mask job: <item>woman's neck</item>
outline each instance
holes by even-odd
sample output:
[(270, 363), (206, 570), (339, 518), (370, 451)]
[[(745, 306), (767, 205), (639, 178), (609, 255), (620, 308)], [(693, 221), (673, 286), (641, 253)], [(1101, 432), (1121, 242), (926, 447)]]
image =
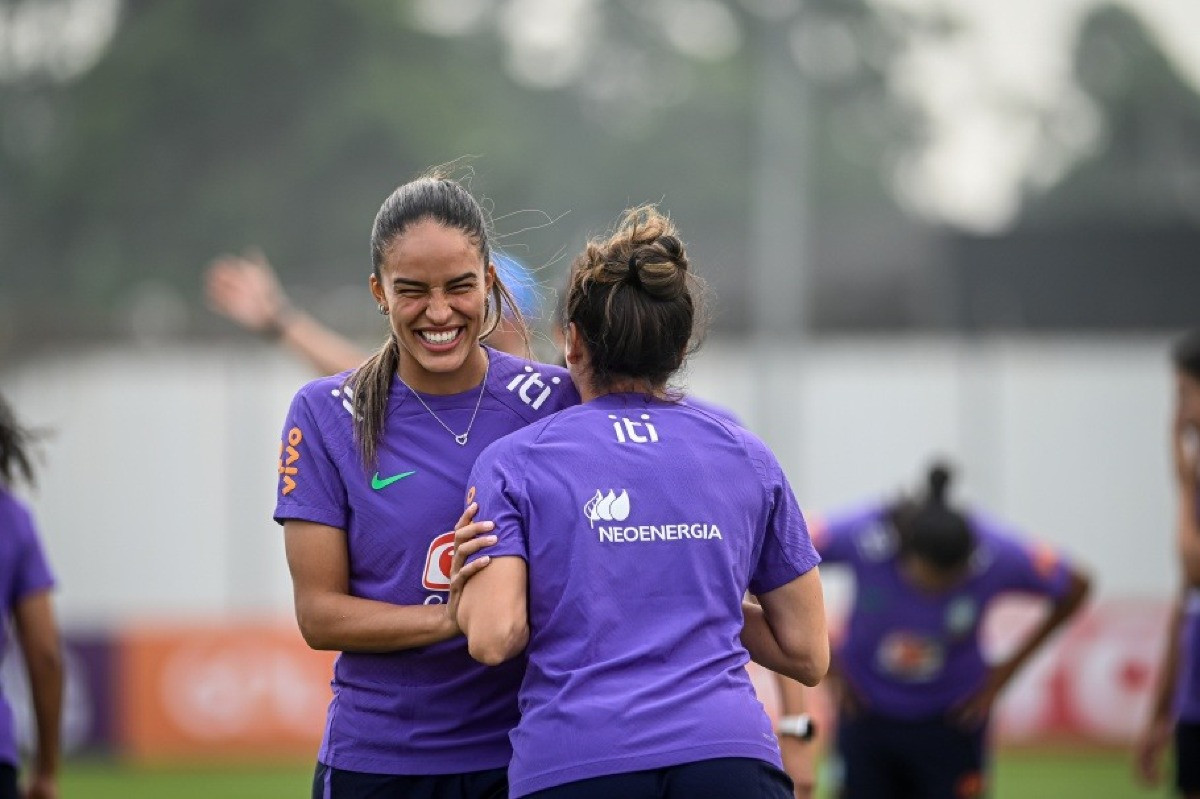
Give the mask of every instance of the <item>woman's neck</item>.
[(479, 386), (484, 379), (489, 367), (489, 356), (483, 346), (477, 346), (467, 357), (461, 366), (449, 372), (438, 372), (425, 369), (415, 360), (402, 354), (397, 370), (398, 377), (411, 389), (433, 395), (449, 395), (462, 393)]
[(578, 386), (582, 402), (586, 402), (606, 395), (627, 393), (640, 394), (660, 399), (667, 399), (665, 384), (656, 386), (643, 379), (622, 378), (614, 381), (602, 388), (595, 387), (591, 381), (583, 381), (587, 384)]

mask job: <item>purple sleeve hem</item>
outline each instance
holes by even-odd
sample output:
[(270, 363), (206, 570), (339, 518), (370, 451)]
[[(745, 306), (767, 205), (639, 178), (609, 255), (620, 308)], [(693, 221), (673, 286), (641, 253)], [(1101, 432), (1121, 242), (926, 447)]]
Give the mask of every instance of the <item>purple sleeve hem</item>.
[(288, 505), (276, 509), (273, 519), (280, 525), (289, 520), (305, 521), (324, 525), (343, 530), (347, 530), (347, 523), (343, 513), (326, 509), (295, 505)]
[(821, 560), (819, 556), (805, 565), (790, 564), (797, 570), (790, 574), (785, 573), (772, 575), (769, 577), (754, 581), (748, 586), (751, 594), (758, 595), (765, 594), (777, 589), (810, 572), (820, 564)]
[(471, 563), (486, 555), (494, 559), (506, 557), (513, 557), (518, 558), (524, 561), (528, 564), (528, 558), (524, 553), (518, 552), (508, 552), (492, 553), (488, 550), (492, 548), (488, 548), (467, 557), (466, 564)]
[(25, 586), (15, 595), (15, 603), (19, 603), (33, 595), (46, 592), (52, 590), (56, 587), (56, 581), (52, 578)]

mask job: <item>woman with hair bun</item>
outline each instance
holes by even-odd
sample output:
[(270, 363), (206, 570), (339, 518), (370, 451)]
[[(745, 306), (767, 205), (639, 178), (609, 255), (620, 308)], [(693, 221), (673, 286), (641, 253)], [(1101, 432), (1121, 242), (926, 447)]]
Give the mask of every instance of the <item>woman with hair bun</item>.
[[(979, 513), (959, 511), (948, 500), (952, 472), (938, 463), (929, 470), (923, 495), (835, 515), (814, 528), (814, 541), (825, 563), (846, 566), (854, 576), (854, 595), (845, 630), (835, 654), (832, 681), (838, 701), (837, 748), (844, 799), (970, 799), (987, 794), (986, 726), (995, 699), (1029, 658), (1079, 609), (1089, 589), (1088, 579), (1049, 547), (1028, 545), (1011, 529)], [(980, 647), (980, 626), (989, 605), (997, 596), (1014, 592), (1044, 597), (1051, 601), (1048, 612), (1001, 663), (987, 664)]]
[[(706, 799), (792, 796), (773, 730), (744, 667), (749, 658), (812, 686), (826, 673), (829, 654), (817, 555), (793, 493), (774, 455), (753, 433), (685, 401), (667, 386), (699, 339), (702, 291), (671, 221), (651, 206), (629, 210), (610, 237), (590, 242), (572, 265), (565, 312), (567, 365), (584, 402), (505, 437), (483, 451), (469, 478), (468, 512), (493, 523), (496, 543), (472, 554), (451, 590), (460, 595), (457, 618), (473, 658), (494, 665), (525, 654), (529, 664), (518, 696), (522, 717), (511, 735), (510, 796), (555, 799), (596, 797)], [(761, 605), (742, 601), (748, 590)], [(459, 539), (465, 550), (472, 531)]]

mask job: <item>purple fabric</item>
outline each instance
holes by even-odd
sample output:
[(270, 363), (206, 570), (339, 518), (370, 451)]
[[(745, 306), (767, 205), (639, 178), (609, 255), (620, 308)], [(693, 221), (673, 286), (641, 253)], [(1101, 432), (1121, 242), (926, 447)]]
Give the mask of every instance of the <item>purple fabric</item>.
[(837, 666), (873, 711), (896, 718), (915, 720), (941, 715), (982, 686), (987, 670), (977, 633), (988, 605), (998, 596), (1012, 592), (1060, 598), (1069, 586), (1070, 572), (1065, 562), (1051, 548), (1027, 546), (1014, 532), (980, 514), (968, 514), (978, 541), (967, 578), (955, 588), (937, 596), (921, 592), (904, 579), (898, 569), (896, 532), (886, 518), (886, 507), (878, 504), (829, 517), (814, 538), (825, 563), (846, 565), (854, 574), (854, 597), (845, 632), (836, 654)]
[[(1200, 588), (1193, 587), (1187, 591), (1184, 597), (1182, 624), (1180, 631), (1178, 671), (1174, 697), (1174, 707), (1177, 717), (1182, 721), (1192, 723), (1200, 723)], [(1198, 507), (1197, 513), (1200, 517), (1200, 488), (1198, 488), (1196, 503)]]
[(1200, 723), (1200, 589), (1192, 588), (1185, 594), (1179, 646), (1179, 669), (1175, 688), (1174, 705), (1177, 717), (1182, 721), (1190, 723)]
[[(467, 476), (476, 457), (491, 441), (580, 400), (565, 370), (490, 350), (491, 365), (484, 394), (466, 446), (460, 446), (398, 379), (393, 381), (384, 438), (379, 449), (378, 469), (365, 470), (356, 452), (344, 386), (345, 374), (311, 382), (296, 394), (283, 429), (275, 520), (306, 520), (345, 530), (350, 556), (350, 592), (355, 595), (402, 605), (441, 604), (446, 600), (453, 525), (461, 513)], [(491, 670), (470, 659), (463, 637), (436, 644), (387, 654), (341, 653), (334, 668), (333, 694), (318, 760), (337, 769), (389, 774), (448, 774), (505, 766), (511, 753), (506, 735), (517, 719), (515, 696), (524, 666), (519, 660)], [(438, 417), (458, 434), (466, 430), (479, 397), (478, 388), (452, 396), (421, 395)]]
[(744, 592), (767, 593), (801, 576), (819, 563), (798, 504), (775, 458), (761, 441), (745, 430), (688, 405), (656, 401), (637, 394), (614, 394), (571, 408), (498, 441), (482, 454), (470, 476), (482, 518), (494, 520), (499, 541), (483, 554), (524, 558), (529, 568), (531, 638), (527, 651), (529, 663), (520, 698), (522, 718), (512, 735), (514, 753), (509, 772), (512, 797), (580, 779), (722, 757), (750, 757), (781, 766), (773, 729), (744, 669), (749, 657), (739, 640)]
[[(26, 507), (2, 486), (0, 486), (0, 591), (5, 599), (4, 612), (0, 617), (0, 657), (4, 654), (5, 643), (8, 639), (7, 620), (22, 600), (36, 593), (50, 589), (55, 583), (39, 539), (31, 513)], [(8, 699), (0, 694), (0, 762), (19, 765), (12, 708)]]
[(731, 410), (725, 407), (701, 398), (689, 394), (682, 402), (684, 404), (709, 414), (734, 425), (741, 427), (745, 427), (741, 419)]

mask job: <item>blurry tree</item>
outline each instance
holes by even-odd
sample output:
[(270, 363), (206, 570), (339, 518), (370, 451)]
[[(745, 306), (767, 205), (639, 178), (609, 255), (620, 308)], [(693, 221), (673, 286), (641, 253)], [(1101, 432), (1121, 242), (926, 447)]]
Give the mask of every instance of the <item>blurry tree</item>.
[(1089, 135), (1092, 140), (1091, 152), (1050, 187), (1034, 187), (1023, 214), (1023, 222), (1036, 225), (1086, 222), (1101, 225), (1118, 220), (1125, 224), (1197, 222), (1200, 218), (1200, 95), (1179, 72), (1138, 17), (1119, 6), (1105, 6), (1091, 12), (1080, 29), (1075, 52), (1076, 80), (1091, 105), (1089, 109), (1059, 109), (1060, 113), (1047, 120), (1048, 131), (1061, 137)]
[[(1168, 58), (1140, 19), (1123, 8), (1108, 5), (1092, 11), (1081, 25), (1073, 57), (1080, 99), (1068, 98), (1045, 118), (1043, 172), (1032, 174), (1020, 219), (1012, 229), (994, 236), (952, 235), (949, 248), (956, 273), (959, 326), (966, 329), (1019, 331), (1176, 330), (1196, 324), (1195, 297), (1200, 295), (1200, 272), (1194, 265), (1200, 236), (1200, 97)], [(1070, 150), (1083, 155), (1065, 164), (1057, 155)]]
[[(122, 332), (129, 308), (148, 302), (157, 309), (161, 333), (181, 333), (214, 321), (196, 314), (200, 270), (216, 252), (257, 244), (281, 267), (289, 284), (323, 297), (338, 285), (362, 286), (368, 272), (367, 235), (378, 204), (393, 186), (434, 164), (474, 154), (476, 192), (493, 199), (501, 243), (535, 266), (549, 263), (546, 282), (557, 283), (563, 255), (603, 228), (628, 204), (659, 200), (679, 220), (700, 266), (722, 296), (723, 324), (739, 324), (747, 312), (739, 301), (747, 260), (756, 73), (755, 38), (764, 14), (779, 13), (797, 64), (797, 78), (814, 86), (812, 198), (819, 222), (835, 218), (848, 229), (857, 215), (895, 214), (889, 173), (906, 140), (920, 135), (920, 120), (887, 91), (888, 64), (915, 28), (913, 18), (879, 15), (863, 0), (647, 1), (338, 0), (301, 6), (282, 0), (125, 0), (0, 0), (0, 40), (12, 15), (43, 10), (43, 21), (105, 4), (112, 19), (92, 22), (93, 53), (50, 61), (45, 69), (6, 70), (0, 53), (0, 293), (1, 314), (17, 320), (21, 338)], [(564, 24), (568, 40), (587, 46), (583, 52), (562, 52)]]

